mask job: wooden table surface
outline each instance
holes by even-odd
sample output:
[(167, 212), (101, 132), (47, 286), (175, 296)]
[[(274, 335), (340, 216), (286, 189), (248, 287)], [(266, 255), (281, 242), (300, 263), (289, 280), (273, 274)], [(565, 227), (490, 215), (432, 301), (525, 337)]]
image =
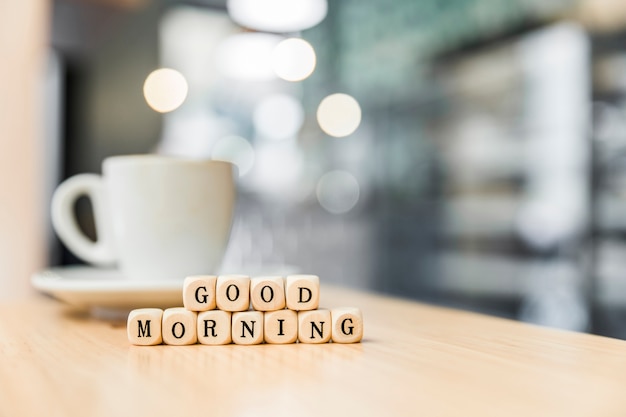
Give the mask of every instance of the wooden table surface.
[(359, 306), (364, 312), (365, 338), (361, 344), (223, 346), (147, 347), (129, 346), (124, 323), (99, 320), (50, 299), (38, 297), (18, 303), (0, 305), (0, 416), (285, 416), (529, 416), (626, 416), (626, 341), (541, 328), (511, 321), (330, 287), (322, 286), (322, 306)]

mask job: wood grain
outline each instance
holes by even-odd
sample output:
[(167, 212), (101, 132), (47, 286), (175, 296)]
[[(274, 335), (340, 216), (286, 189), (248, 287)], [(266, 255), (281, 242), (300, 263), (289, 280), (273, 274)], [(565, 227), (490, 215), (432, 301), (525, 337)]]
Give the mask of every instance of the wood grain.
[(162, 322), (162, 339), (164, 344), (179, 346), (197, 344), (197, 312), (191, 311), (181, 307), (169, 308), (163, 311)]
[(216, 284), (217, 276), (207, 275), (203, 275), (201, 276), (189, 276), (185, 278), (183, 285), (182, 298), (183, 296), (183, 306), (187, 309), (193, 311), (206, 311), (216, 309)]
[(626, 343), (618, 340), (541, 328), (505, 320), (322, 286), (321, 307), (350, 305), (362, 308), (365, 334), (362, 343), (352, 344), (224, 346), (167, 346), (145, 347), (128, 345), (125, 322), (114, 323), (96, 320), (49, 299), (37, 298), (20, 304), (0, 305), (0, 416), (101, 416), (122, 415), (179, 416), (205, 414), (215, 416), (322, 416), (542, 416), (624, 416), (626, 408)]
[(286, 305), (288, 309), (299, 311), (313, 310), (318, 308), (320, 298), (320, 284), (319, 277), (314, 275), (292, 275), (286, 277), (285, 282)]
[(331, 333), (332, 323), (330, 310), (322, 308), (314, 310), (302, 311), (298, 312), (298, 341), (301, 343), (310, 343), (312, 344), (327, 343), (331, 340)]
[(298, 316), (296, 311), (285, 309), (274, 311), (264, 313), (264, 339), (266, 343), (279, 344), (285, 344), (294, 343), (297, 341), (298, 331)]
[(332, 327), (331, 333), (332, 341), (336, 343), (357, 343), (362, 339), (363, 333), (363, 323), (361, 310), (355, 307), (335, 307), (331, 309)]
[(232, 343), (232, 313), (220, 310), (210, 310), (198, 314), (197, 321), (197, 335), (199, 343), (209, 345), (222, 345)]
[(248, 310), (250, 303), (250, 277), (241, 275), (224, 275), (217, 278), (216, 287), (216, 300), (217, 308), (220, 310), (235, 312), (244, 311)]
[(252, 277), (250, 283), (250, 297), (252, 308), (258, 311), (274, 311), (284, 309), (286, 304), (285, 297), (285, 291), (284, 278), (280, 276), (263, 276), (261, 277)]

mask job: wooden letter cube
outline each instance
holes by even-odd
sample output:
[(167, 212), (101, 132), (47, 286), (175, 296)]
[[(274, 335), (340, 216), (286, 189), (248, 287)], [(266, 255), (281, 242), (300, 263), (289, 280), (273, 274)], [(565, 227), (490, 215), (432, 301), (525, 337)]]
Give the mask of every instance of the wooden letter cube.
[(217, 307), (221, 310), (235, 312), (248, 310), (250, 303), (250, 279), (248, 276), (238, 275), (226, 275), (217, 277), (216, 292)]
[(250, 286), (250, 296), (253, 309), (260, 311), (273, 311), (283, 309), (285, 308), (285, 290), (283, 277), (277, 276), (269, 276), (267, 277), (256, 277), (251, 279)]
[(215, 293), (217, 276), (205, 275), (207, 276), (190, 276), (185, 278), (183, 286), (183, 304), (186, 309), (192, 311), (206, 311), (216, 309), (216, 300)]
[(219, 310), (212, 310), (199, 313), (197, 319), (197, 337), (199, 343), (207, 345), (219, 345), (228, 344), (232, 342), (231, 333), (231, 319), (232, 313), (230, 312)]
[(298, 313), (298, 340), (302, 343), (310, 343), (315, 344), (328, 342), (331, 338), (331, 312), (326, 309), (320, 309), (318, 310), (302, 311)]
[(332, 327), (332, 340), (336, 343), (356, 343), (362, 340), (363, 334), (363, 323), (361, 310), (357, 308), (347, 307), (335, 308), (331, 309)]
[(319, 303), (319, 277), (314, 275), (291, 275), (286, 278), (286, 304), (288, 309), (299, 311), (318, 309)]
[(162, 338), (161, 325), (163, 310), (156, 308), (144, 308), (140, 309), (132, 310), (129, 314), (127, 322), (127, 331), (128, 339), (131, 344), (145, 346), (162, 344)]
[(167, 309), (163, 312), (162, 325), (162, 334), (163, 342), (169, 345), (189, 345), (197, 343), (197, 313), (181, 307)]
[(264, 338), (266, 343), (279, 344), (287, 344), (296, 342), (298, 334), (298, 323), (297, 312), (284, 309), (265, 313), (264, 316)]
[(248, 345), (259, 344), (263, 342), (263, 313), (258, 311), (233, 312), (232, 323), (232, 339), (235, 344)]

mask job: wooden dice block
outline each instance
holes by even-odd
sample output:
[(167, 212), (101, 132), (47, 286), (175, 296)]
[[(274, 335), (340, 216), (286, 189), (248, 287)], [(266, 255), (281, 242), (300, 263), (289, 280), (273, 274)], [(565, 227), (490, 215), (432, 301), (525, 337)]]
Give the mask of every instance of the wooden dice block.
[(297, 312), (285, 309), (264, 313), (264, 338), (266, 343), (277, 344), (287, 344), (296, 342), (298, 335), (298, 321)]
[(183, 304), (186, 309), (192, 311), (204, 311), (216, 309), (216, 300), (215, 293), (217, 276), (205, 275), (207, 276), (190, 276), (185, 278), (183, 286)]
[(162, 334), (163, 342), (169, 345), (188, 345), (197, 343), (197, 313), (181, 307), (167, 309), (163, 312), (162, 325)]
[(273, 311), (283, 309), (285, 308), (285, 290), (283, 277), (277, 276), (269, 276), (267, 277), (256, 277), (251, 279), (250, 284), (250, 296), (253, 309), (260, 311)]
[(141, 309), (132, 310), (129, 314), (127, 322), (127, 331), (128, 339), (131, 344), (144, 346), (157, 345), (162, 343), (161, 321), (162, 323), (163, 310), (156, 308), (145, 308)]
[(319, 303), (319, 277), (314, 275), (291, 275), (286, 278), (285, 287), (286, 285), (286, 304), (288, 309), (299, 311), (318, 309)]
[(197, 338), (199, 343), (207, 345), (222, 345), (231, 343), (231, 319), (232, 313), (230, 312), (219, 310), (210, 310), (212, 311), (199, 312), (197, 319)]
[(332, 330), (331, 333), (332, 341), (336, 343), (355, 343), (360, 342), (363, 336), (363, 323), (361, 309), (350, 307), (343, 307), (341, 308), (335, 308), (331, 309)]
[(240, 275), (224, 275), (217, 278), (216, 289), (216, 300), (218, 309), (226, 311), (236, 312), (248, 310), (250, 303), (250, 279), (248, 276)]
[(248, 345), (259, 344), (263, 342), (263, 326), (264, 322), (263, 317), (263, 313), (258, 311), (233, 312), (232, 321), (232, 339), (235, 344)]
[(298, 340), (302, 343), (310, 343), (315, 344), (328, 342), (331, 338), (331, 328), (332, 324), (331, 319), (331, 312), (326, 309), (321, 309), (317, 310), (303, 311), (298, 312)]

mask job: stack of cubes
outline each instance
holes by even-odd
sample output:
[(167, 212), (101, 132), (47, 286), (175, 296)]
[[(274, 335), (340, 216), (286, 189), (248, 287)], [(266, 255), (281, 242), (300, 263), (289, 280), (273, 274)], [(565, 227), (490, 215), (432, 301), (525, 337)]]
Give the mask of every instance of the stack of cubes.
[(215, 276), (204, 275), (187, 277), (183, 285), (183, 307), (165, 309), (149, 308), (133, 310), (129, 315), (127, 325), (128, 338), (131, 344), (149, 346), (164, 343), (170, 345), (189, 345), (198, 343), (206, 345), (222, 345), (232, 343), (246, 345), (265, 343), (275, 344), (304, 343), (355, 343), (361, 341), (363, 333), (362, 314), (358, 308), (349, 307), (326, 309), (319, 309), (320, 288), (319, 277), (313, 275), (271, 276), (251, 278), (243, 275), (233, 275)]

